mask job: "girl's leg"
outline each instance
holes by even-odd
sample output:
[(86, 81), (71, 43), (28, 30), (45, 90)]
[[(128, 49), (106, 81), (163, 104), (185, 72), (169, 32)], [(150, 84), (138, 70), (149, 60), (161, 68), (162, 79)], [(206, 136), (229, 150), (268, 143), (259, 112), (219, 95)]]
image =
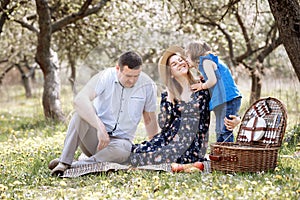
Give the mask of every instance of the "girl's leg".
[[(225, 117), (229, 118), (229, 115), (237, 115), (240, 108), (241, 102), (241, 98), (236, 98), (226, 103)], [(233, 131), (231, 131), (227, 130), (223, 121), (222, 135), (223, 133), (223, 140), (227, 142), (233, 142), (234, 140)], [(224, 118), (223, 119), (224, 121)]]
[(214, 109), (214, 110), (216, 121), (216, 128), (215, 126), (216, 138), (217, 142), (222, 142), (224, 141), (222, 136), (223, 132), (222, 132), (224, 125), (224, 118), (226, 115), (226, 104), (222, 104), (218, 106)]

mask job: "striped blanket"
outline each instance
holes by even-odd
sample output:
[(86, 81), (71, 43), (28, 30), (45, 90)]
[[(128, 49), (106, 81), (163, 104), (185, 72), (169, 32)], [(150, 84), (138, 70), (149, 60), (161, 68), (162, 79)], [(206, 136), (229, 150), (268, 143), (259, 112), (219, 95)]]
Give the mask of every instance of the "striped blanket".
[[(96, 163), (80, 165), (77, 165), (66, 170), (63, 175), (62, 178), (73, 178), (89, 174), (97, 173), (102, 172), (115, 171), (122, 170), (126, 171), (135, 170), (140, 170), (161, 171), (168, 172), (172, 173), (171, 167), (171, 163), (167, 163), (156, 165), (147, 165), (143, 166), (133, 167), (129, 165), (124, 165), (115, 163), (107, 162), (103, 162), (99, 163)], [(201, 172), (203, 173), (209, 173), (211, 172), (210, 161), (205, 161), (204, 163), (203, 161), (204, 167), (204, 171)]]

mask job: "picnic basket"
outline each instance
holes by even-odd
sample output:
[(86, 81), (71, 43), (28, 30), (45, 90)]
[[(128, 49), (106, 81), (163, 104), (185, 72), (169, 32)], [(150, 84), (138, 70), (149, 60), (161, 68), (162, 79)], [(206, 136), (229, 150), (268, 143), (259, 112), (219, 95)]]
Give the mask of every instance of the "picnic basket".
[(236, 142), (218, 142), (210, 144), (211, 150), (209, 157), (211, 161), (211, 167), (212, 171), (220, 171), (228, 173), (235, 172), (255, 172), (270, 171), (274, 170), (277, 164), (277, 159), (278, 151), (281, 146), (287, 123), (287, 114), (285, 106), (280, 100), (270, 97), (266, 97), (254, 102), (250, 108), (246, 112), (242, 119), (237, 135)]

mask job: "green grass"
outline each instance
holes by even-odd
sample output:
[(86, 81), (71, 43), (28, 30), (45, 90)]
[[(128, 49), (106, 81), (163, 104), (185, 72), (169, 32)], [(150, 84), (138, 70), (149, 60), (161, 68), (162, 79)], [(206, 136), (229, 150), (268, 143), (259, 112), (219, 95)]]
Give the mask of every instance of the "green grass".
[[(0, 199), (100, 199), (300, 199), (300, 160), (282, 156), (287, 155), (292, 156), (297, 148), (286, 141), (279, 152), (278, 164), (274, 172), (225, 174), (220, 172), (214, 172), (210, 174), (203, 174), (197, 173), (189, 174), (142, 171), (134, 171), (126, 172), (122, 171), (89, 175), (73, 179), (63, 179), (50, 176), (50, 171), (47, 167), (50, 160), (59, 156), (62, 150), (67, 124), (56, 124), (45, 120), (42, 113), (40, 94), (31, 99), (25, 99), (24, 95), (16, 93), (16, 97), (12, 101), (0, 100)], [(296, 131), (299, 135), (298, 116), (289, 107), (289, 123), (286, 136)], [(63, 95), (62, 100), (65, 113), (71, 113), (70, 97)], [(138, 140), (145, 140), (145, 131), (141, 124), (138, 129)], [(213, 136), (210, 141), (213, 142)]]

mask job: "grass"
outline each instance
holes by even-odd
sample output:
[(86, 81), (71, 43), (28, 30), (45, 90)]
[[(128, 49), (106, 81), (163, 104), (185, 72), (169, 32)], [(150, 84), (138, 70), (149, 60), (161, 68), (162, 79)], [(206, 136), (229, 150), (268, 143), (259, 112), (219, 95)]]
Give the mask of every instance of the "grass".
[[(227, 174), (219, 172), (214, 172), (210, 174), (203, 174), (195, 173), (189, 174), (142, 171), (133, 171), (127, 172), (121, 171), (89, 175), (73, 179), (63, 179), (50, 176), (50, 172), (47, 167), (50, 160), (59, 156), (61, 152), (67, 124), (55, 124), (44, 119), (41, 106), (40, 93), (36, 93), (35, 97), (31, 99), (25, 99), (24, 95), (17, 93), (11, 100), (1, 99), (0, 122), (0, 198), (5, 199), (300, 199), (300, 160), (282, 156), (287, 155), (292, 156), (297, 148), (286, 141), (280, 149), (277, 168), (272, 172)], [(299, 122), (298, 113), (293, 111), (294, 107), (289, 106), (289, 123), (286, 136), (296, 130), (299, 136), (299, 126), (295, 127)], [(70, 96), (62, 96), (62, 102), (66, 113), (71, 113)], [(138, 140), (144, 140), (144, 130), (142, 124), (138, 130)], [(290, 96), (289, 101), (296, 97)], [(297, 100), (295, 105), (300, 106)]]

